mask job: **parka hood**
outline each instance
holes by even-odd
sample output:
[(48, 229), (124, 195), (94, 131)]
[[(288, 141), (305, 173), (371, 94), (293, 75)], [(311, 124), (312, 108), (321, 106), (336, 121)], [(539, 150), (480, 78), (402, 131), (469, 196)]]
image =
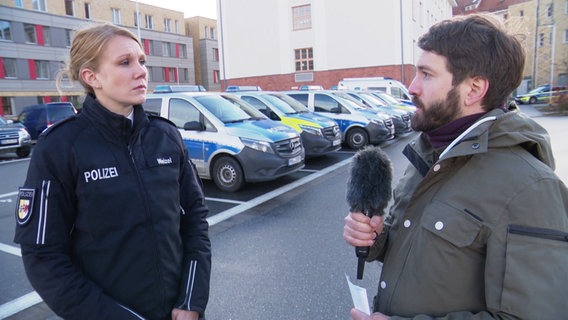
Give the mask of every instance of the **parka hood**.
[[(547, 131), (540, 125), (525, 114), (519, 111), (505, 111), (501, 109), (494, 109), (485, 115), (467, 130), (465, 134), (457, 138), (442, 154), (441, 158), (463, 155), (467, 153), (471, 153), (483, 152), (490, 148), (504, 148), (516, 146), (520, 146), (528, 151), (536, 158), (554, 170), (555, 165), (550, 142), (550, 137)], [(478, 145), (474, 148), (465, 147), (462, 142), (468, 142), (464, 145)]]

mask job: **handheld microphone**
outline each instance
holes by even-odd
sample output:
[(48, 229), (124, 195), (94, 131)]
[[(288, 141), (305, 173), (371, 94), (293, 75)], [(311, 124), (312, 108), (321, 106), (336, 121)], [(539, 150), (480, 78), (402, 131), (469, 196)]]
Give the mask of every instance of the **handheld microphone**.
[[(378, 147), (368, 146), (357, 152), (353, 158), (350, 170), (350, 176), (348, 180), (346, 198), (352, 212), (361, 212), (370, 217), (377, 215), (381, 216), (385, 214), (384, 210), (391, 198), (392, 166), (391, 162), (387, 155)], [(365, 261), (368, 256), (370, 247), (355, 247), (356, 255), (358, 258), (357, 279), (362, 279), (363, 275)]]

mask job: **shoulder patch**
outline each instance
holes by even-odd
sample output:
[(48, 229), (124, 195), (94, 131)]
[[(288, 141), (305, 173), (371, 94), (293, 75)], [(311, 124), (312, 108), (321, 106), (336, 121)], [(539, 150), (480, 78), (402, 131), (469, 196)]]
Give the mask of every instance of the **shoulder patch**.
[(18, 224), (23, 226), (29, 222), (32, 215), (33, 210), (33, 206), (35, 195), (35, 189), (20, 188), (18, 194), (16, 213), (16, 219)]
[(41, 134), (42, 135), (47, 135), (57, 128), (61, 126), (62, 124), (75, 120), (78, 115), (79, 114), (75, 114), (64, 119), (58, 121), (49, 127), (44, 130)]

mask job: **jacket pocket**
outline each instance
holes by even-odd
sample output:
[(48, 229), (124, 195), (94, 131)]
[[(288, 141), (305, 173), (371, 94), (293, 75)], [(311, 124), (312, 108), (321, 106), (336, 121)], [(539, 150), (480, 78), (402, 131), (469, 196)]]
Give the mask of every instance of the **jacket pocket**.
[(507, 230), (506, 261), (502, 297), (501, 301), (503, 310), (517, 316), (529, 319), (564, 319), (568, 313), (568, 304), (565, 299), (568, 295), (568, 233), (556, 230), (516, 225), (510, 225)]
[(426, 229), (435, 235), (444, 239), (457, 247), (467, 247), (473, 245), (483, 225), (483, 221), (478, 217), (466, 209), (459, 209), (443, 202), (436, 201), (427, 208), (422, 219), (422, 227)]

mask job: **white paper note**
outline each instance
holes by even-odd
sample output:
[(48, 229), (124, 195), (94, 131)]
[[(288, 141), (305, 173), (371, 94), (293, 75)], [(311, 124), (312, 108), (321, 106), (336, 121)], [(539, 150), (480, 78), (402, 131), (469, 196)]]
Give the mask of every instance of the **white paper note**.
[(354, 306), (357, 309), (369, 315), (370, 315), (370, 311), (366, 289), (353, 284), (347, 274), (345, 274), (349, 287)]

